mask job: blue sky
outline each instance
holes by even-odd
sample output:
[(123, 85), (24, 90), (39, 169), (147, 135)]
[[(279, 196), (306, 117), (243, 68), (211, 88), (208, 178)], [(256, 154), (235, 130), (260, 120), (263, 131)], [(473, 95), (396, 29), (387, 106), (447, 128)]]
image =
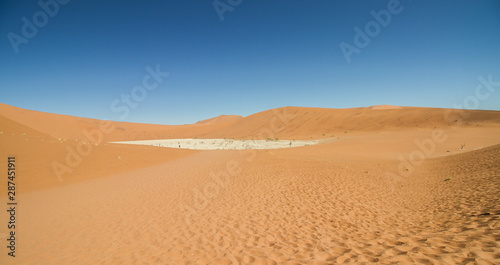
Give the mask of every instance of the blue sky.
[[(218, 8), (230, 7), (220, 17), (212, 1), (123, 1), (41, 0), (49, 6), (48, 12), (36, 1), (3, 1), (0, 5), (0, 102), (24, 108), (48, 112), (111, 120), (166, 124), (184, 124), (224, 114), (248, 115), (268, 109), (285, 106), (344, 108), (386, 104), (409, 106), (440, 107), (464, 106), (464, 100), (472, 98), (481, 77), (500, 83), (500, 1), (492, 0), (470, 1), (455, 0), (431, 1), (404, 0), (362, 1), (218, 0)], [(373, 25), (369, 44), (350, 55), (349, 64), (340, 47), (343, 42), (355, 46), (356, 26), (366, 35), (366, 24)], [(483, 88), (474, 108), (500, 110), (500, 85), (492, 94)], [(140, 89), (148, 67), (169, 73), (154, 90)], [(371, 11), (392, 16), (385, 27), (372, 16)], [(135, 93), (134, 108), (121, 101), (121, 97)], [(26, 20), (37, 29), (37, 33), (29, 32)], [(149, 77), (150, 86), (159, 81)]]

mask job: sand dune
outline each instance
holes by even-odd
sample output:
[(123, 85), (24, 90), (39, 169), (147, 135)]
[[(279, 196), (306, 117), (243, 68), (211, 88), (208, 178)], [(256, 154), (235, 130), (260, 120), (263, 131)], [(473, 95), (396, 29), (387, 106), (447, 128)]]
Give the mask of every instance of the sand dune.
[[(458, 111), (424, 108), (382, 108), (326, 109), (289, 107), (261, 112), (247, 117), (191, 125), (171, 126), (114, 122), (115, 129), (102, 134), (102, 142), (93, 142), (85, 137), (85, 131), (96, 132), (101, 121), (25, 110), (0, 104), (0, 157), (15, 155), (18, 162), (18, 251), (15, 259), (8, 256), (4, 244), (0, 253), (0, 264), (372, 264), (500, 264), (500, 113), (492, 111)], [(267, 150), (218, 150), (202, 151), (113, 144), (107, 141), (189, 138), (195, 137), (258, 139), (277, 136), (281, 139), (325, 140), (314, 146)], [(70, 149), (82, 159), (58, 178), (52, 166), (54, 161), (65, 164)], [(0, 225), (1, 241), (5, 243), (6, 225)], [(85, 156), (78, 152), (89, 147), (93, 148)], [(6, 163), (0, 163), (0, 170), (6, 173)], [(0, 182), (0, 190), (6, 190), (6, 182)], [(6, 203), (6, 193), (2, 193), (2, 203)]]
[(373, 105), (375, 106), (370, 106), (369, 109), (401, 109), (405, 107), (390, 105)]
[(498, 112), (490, 111), (469, 111), (463, 112), (447, 109), (440, 109), (407, 107), (400, 109), (376, 109), (364, 108), (342, 109), (333, 109), (290, 107), (286, 107), (262, 112), (244, 118), (236, 122), (221, 132), (216, 132), (212, 134), (216, 139), (225, 134), (233, 138), (244, 138), (253, 135), (266, 135), (266, 133), (261, 133), (263, 128), (269, 128), (274, 131), (274, 136), (285, 139), (303, 139), (323, 137), (342, 136), (346, 131), (351, 134), (358, 133), (389, 131), (414, 130), (440, 128), (465, 127), (498, 126), (500, 119)]
[[(459, 128), (500, 128), (500, 115), (496, 111), (461, 110), (408, 107), (392, 107), (375, 107), (343, 109), (335, 109), (292, 107), (279, 108), (261, 112), (245, 117), (234, 115), (225, 115), (188, 125), (164, 125), (142, 124), (123, 122), (109, 122), (113, 130), (104, 134), (104, 142), (117, 141), (163, 139), (194, 138), (213, 138), (258, 139), (263, 140), (270, 138), (305, 140), (345, 135), (346, 132), (350, 134), (377, 132), (442, 128), (452, 129)], [(101, 129), (103, 122), (99, 120), (47, 113), (22, 109), (0, 103), (0, 113), (5, 117), (55, 138), (70, 139), (86, 139), (85, 133)]]
[(213, 118), (208, 119), (197, 122), (196, 124), (210, 124), (221, 123), (225, 123), (242, 119), (243, 117), (244, 116), (234, 115), (220, 115), (220, 116)]
[[(94, 119), (84, 118), (72, 116), (46, 113), (18, 108), (0, 103), (0, 114), (5, 117), (55, 138), (70, 140), (78, 139), (83, 140), (87, 139), (87, 134), (101, 131), (103, 135), (103, 142), (116, 141), (154, 139), (185, 138), (189, 137), (194, 138), (201, 134), (206, 134), (211, 132), (228, 126), (232, 123), (230, 119), (223, 122), (216, 122), (204, 124), (184, 125), (167, 125), (141, 124), (125, 122), (106, 122)], [(103, 130), (103, 126), (105, 128), (111, 127), (111, 129)]]

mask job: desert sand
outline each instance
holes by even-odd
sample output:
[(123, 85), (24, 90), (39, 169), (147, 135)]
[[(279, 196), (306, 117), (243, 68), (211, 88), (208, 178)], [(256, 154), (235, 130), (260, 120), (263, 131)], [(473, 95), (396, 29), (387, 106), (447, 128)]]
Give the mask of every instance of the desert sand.
[[(33, 111), (0, 104), (0, 172), (7, 172), (7, 157), (16, 156), (16, 176), (16, 258), (9, 257), (6, 246), (8, 214), (4, 209), (0, 217), (0, 264), (374, 264), (500, 264), (500, 112), (472, 110), (463, 111), (444, 109), (386, 106), (346, 109), (287, 107), (265, 111), (249, 116), (223, 116), (193, 124), (175, 126), (111, 122)], [(112, 142), (182, 139), (211, 139), (260, 140), (273, 139), (313, 141), (317, 144), (292, 148), (233, 150), (195, 150), (145, 145), (118, 144)], [(0, 184), (2, 207), (7, 207), (7, 174)]]

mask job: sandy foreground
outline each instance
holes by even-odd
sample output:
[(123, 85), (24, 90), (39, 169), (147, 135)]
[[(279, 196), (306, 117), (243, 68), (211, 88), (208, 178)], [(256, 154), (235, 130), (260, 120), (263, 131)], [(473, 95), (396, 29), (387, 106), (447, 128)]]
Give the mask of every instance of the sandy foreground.
[[(96, 129), (96, 120), (34, 112), (3, 105), (0, 109), (0, 171), (7, 172), (7, 157), (15, 155), (17, 171), (16, 258), (10, 257), (6, 247), (9, 216), (5, 209), (0, 216), (0, 233), (1, 239), (0, 264), (374, 264), (500, 264), (500, 115), (496, 112), (471, 112), (468, 119), (444, 121), (442, 110), (412, 108), (404, 115), (389, 109), (324, 110), (320, 109), (288, 109), (287, 115), (294, 115), (289, 122), (283, 122), (283, 113), (270, 111), (246, 117), (225, 118), (221, 123), (213, 122), (179, 127), (117, 123), (115, 131), (104, 133), (100, 142), (81, 136)], [(178, 139), (183, 133), (186, 138), (203, 137), (213, 139), (264, 140), (268, 137), (301, 141), (318, 141), (318, 144), (293, 148), (233, 150), (194, 150), (143, 145), (127, 145), (108, 142), (139, 140)], [(6, 174), (0, 184), (0, 203), (7, 209), (7, 178)], [(334, 117), (364, 124), (335, 124)], [(66, 165), (70, 170), (55, 172), (53, 164)], [(379, 122), (366, 123), (362, 115)], [(311, 113), (320, 118), (312, 122)], [(61, 126), (59, 133), (51, 128)], [(42, 116), (46, 123), (37, 123)], [(60, 119), (67, 119), (63, 127)], [(399, 117), (400, 125), (394, 125)]]

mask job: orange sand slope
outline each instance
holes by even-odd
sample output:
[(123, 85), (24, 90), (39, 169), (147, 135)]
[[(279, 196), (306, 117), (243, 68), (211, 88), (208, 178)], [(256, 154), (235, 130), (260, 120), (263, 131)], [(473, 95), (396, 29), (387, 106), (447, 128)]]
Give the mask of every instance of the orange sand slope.
[(234, 115), (224, 115), (189, 125), (164, 125), (142, 124), (123, 122), (105, 122), (98, 120), (64, 115), (52, 114), (18, 108), (0, 103), (0, 115), (53, 137), (70, 140), (87, 138), (84, 132), (91, 132), (95, 130), (103, 130), (104, 142), (117, 141), (157, 139), (192, 138), (246, 138), (265, 139), (272, 136), (284, 139), (289, 138), (294, 139), (326, 138), (343, 135), (345, 131), (356, 134), (357, 133), (428, 129), (439, 128), (461, 128), (496, 127), (500, 126), (500, 115), (498, 111), (460, 110), (408, 107), (382, 106), (375, 106), (363, 108), (339, 109), (308, 108), (300, 107), (285, 107), (261, 112), (245, 117)]
[(196, 124), (209, 124), (220, 123), (224, 123), (242, 119), (244, 117), (237, 115), (220, 115), (220, 116), (213, 118), (208, 119), (197, 122)]
[[(9, 257), (4, 244), (0, 253), (0, 264), (341, 264), (379, 263), (387, 264), (500, 264), (500, 113), (493, 111), (468, 111), (390, 106), (349, 109), (328, 109), (287, 107), (262, 112), (246, 117), (227, 117), (191, 125), (171, 126), (115, 122), (99, 127), (102, 121), (26, 110), (0, 104), (0, 155), (6, 162), (0, 164), (0, 171), (5, 172), (7, 156), (15, 155), (17, 163), (18, 233), (16, 258)], [(200, 138), (289, 139), (324, 139), (323, 144), (297, 148), (269, 150), (232, 150), (198, 151), (156, 147), (111, 144), (106, 142), (145, 139), (191, 138)], [(0, 228), (0, 242), (6, 242), (7, 227), (3, 224)], [(6, 182), (0, 182), (0, 190), (6, 190)], [(7, 223), (7, 212), (0, 216)], [(6, 204), (6, 191), (1, 197)]]

